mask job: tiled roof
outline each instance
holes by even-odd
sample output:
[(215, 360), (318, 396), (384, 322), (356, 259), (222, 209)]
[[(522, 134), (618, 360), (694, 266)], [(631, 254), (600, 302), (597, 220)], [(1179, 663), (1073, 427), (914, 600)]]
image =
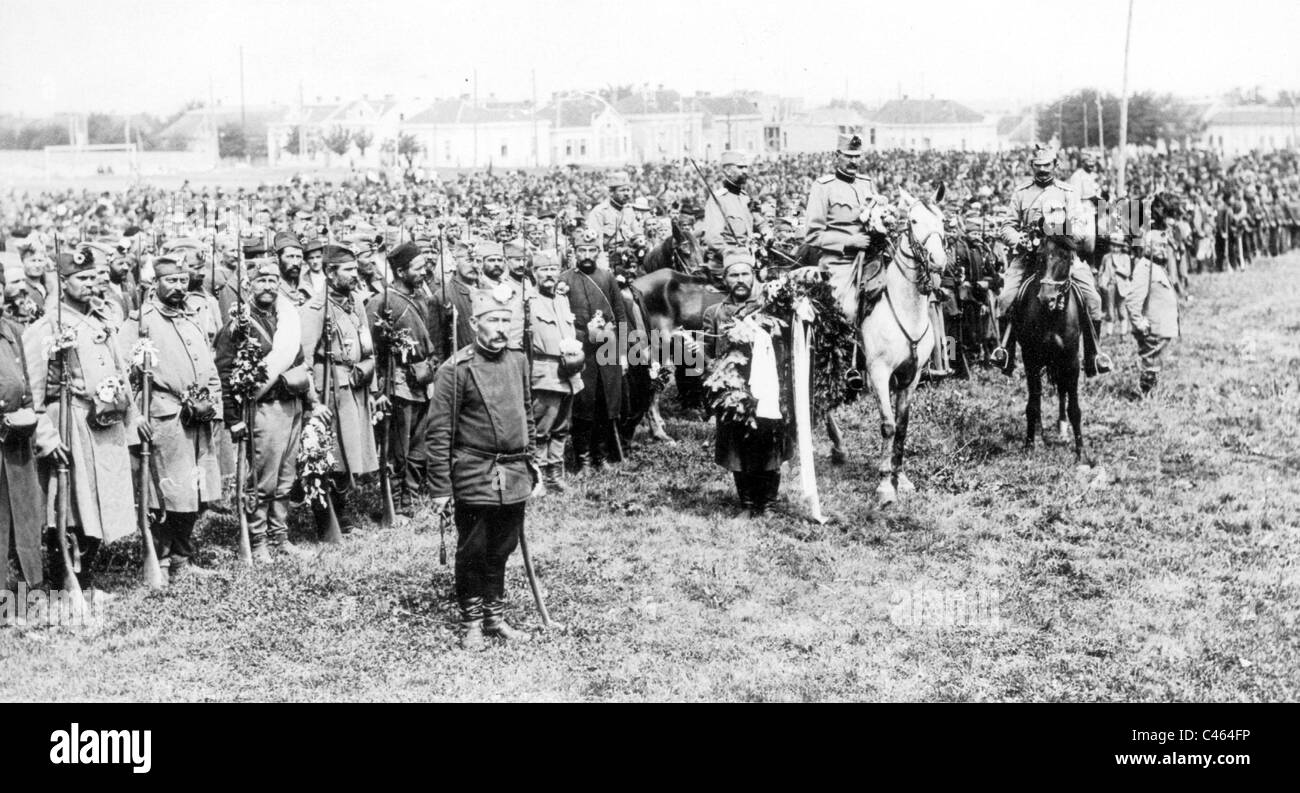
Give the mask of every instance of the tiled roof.
[(872, 121), (881, 124), (912, 125), (958, 123), (977, 123), (983, 121), (984, 117), (964, 106), (951, 100), (924, 100), (903, 99), (889, 101), (872, 115)]

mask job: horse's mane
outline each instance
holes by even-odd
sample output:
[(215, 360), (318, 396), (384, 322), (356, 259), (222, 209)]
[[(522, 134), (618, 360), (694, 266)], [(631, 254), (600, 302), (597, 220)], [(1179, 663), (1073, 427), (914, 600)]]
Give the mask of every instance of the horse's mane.
[(1063, 271), (1068, 272), (1073, 263), (1074, 256), (1078, 247), (1077, 243), (1072, 237), (1063, 235), (1052, 235), (1044, 238), (1037, 249), (1037, 261), (1041, 270), (1048, 273)]

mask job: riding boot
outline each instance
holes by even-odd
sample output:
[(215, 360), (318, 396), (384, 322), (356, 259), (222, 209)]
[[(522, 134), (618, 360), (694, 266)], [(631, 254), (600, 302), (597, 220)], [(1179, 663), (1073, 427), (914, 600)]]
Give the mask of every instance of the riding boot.
[(992, 353), (990, 357), (991, 362), (1008, 376), (1011, 376), (1015, 368), (1015, 357), (1016, 339), (1014, 333), (1007, 332), (1010, 323), (1009, 319), (1004, 318), (999, 321), (999, 330), (1001, 337), (1006, 339), (1004, 347), (1000, 345)]
[(462, 633), (459, 640), (459, 645), (462, 650), (475, 650), (480, 649), (485, 645), (484, 628), (484, 613), (483, 600), (480, 596), (462, 599), (459, 604)]
[(503, 599), (497, 598), (490, 598), (484, 604), (484, 620), (482, 626), (482, 632), (486, 635), (516, 642), (525, 643), (531, 640), (531, 634), (510, 626), (505, 619), (505, 603)]

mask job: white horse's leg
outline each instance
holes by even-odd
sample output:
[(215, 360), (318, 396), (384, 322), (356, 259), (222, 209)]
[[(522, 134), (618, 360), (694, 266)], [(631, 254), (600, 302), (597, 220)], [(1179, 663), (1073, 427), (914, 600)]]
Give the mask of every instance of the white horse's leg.
[(889, 382), (892, 373), (884, 362), (878, 359), (869, 363), (869, 375), (877, 400), (881, 418), (881, 455), (878, 465), (880, 481), (876, 490), (879, 505), (885, 506), (896, 501), (896, 491), (892, 481), (893, 468), (892, 457), (892, 446), (896, 431), (896, 427)]
[(904, 451), (910, 416), (910, 402), (919, 381), (919, 376), (908, 385), (893, 395), (896, 420), (896, 428), (893, 440), (891, 461), (892, 471), (892, 481), (899, 493), (915, 492), (915, 487), (903, 470)]

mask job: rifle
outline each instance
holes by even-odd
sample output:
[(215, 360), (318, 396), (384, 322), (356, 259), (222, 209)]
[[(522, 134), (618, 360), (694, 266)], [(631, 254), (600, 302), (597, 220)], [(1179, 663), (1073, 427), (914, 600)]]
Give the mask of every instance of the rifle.
[[(162, 575), (150, 528), (148, 509), (149, 499), (149, 487), (152, 476), (151, 461), (152, 441), (142, 441), (140, 448), (140, 474), (138, 486), (137, 520), (142, 542), (142, 576), (144, 584), (152, 589), (162, 587)], [(144, 421), (148, 421), (151, 414), (152, 390), (152, 354), (147, 348), (149, 334), (141, 309), (138, 334), (142, 346), (141, 367), (141, 408)]]
[[(533, 597), (543, 624), (546, 629), (552, 628), (552, 622), (543, 600), (538, 579), (535, 572), (525, 534), (523, 522), (521, 520), (519, 532), (520, 548), (525, 571)], [(531, 318), (531, 303), (533, 298), (525, 294), (523, 301), (524, 320), (523, 339), (526, 361), (526, 385), (524, 410), (532, 411), (531, 381), (533, 360)], [(531, 447), (533, 438), (525, 438), (525, 443)], [(617, 438), (618, 427), (614, 427)], [(533, 465), (531, 459), (528, 464)], [(527, 424), (525, 419), (525, 430)]]
[[(735, 229), (732, 225), (719, 200), (706, 179), (702, 171), (696, 162), (691, 157), (687, 156), (686, 159), (693, 167), (707, 193), (712, 200), (728, 230), (739, 239), (741, 235), (737, 235)], [(744, 243), (748, 244), (747, 238)]]
[[(330, 416), (331, 434), (336, 438), (335, 427), (337, 402), (332, 380), (334, 363), (332, 357), (330, 305), (329, 286), (327, 282), (324, 288), (322, 314), (323, 318), (322, 329), (324, 344), (324, 354), (322, 388), (322, 396), (325, 400)], [(342, 535), (332, 497), (332, 478), (326, 477), (322, 483), (322, 489), (327, 518), (323, 541), (330, 544), (342, 543)], [(327, 241), (331, 240), (328, 224), (326, 228)], [(343, 450), (339, 448), (339, 454), (343, 455)]]
[[(395, 522), (395, 508), (391, 478), (391, 470), (389, 462), (393, 380), (394, 368), (393, 364), (392, 343), (395, 330), (389, 308), (388, 297), (389, 291), (392, 287), (391, 276), (391, 267), (386, 254), (381, 253), (384, 257), (385, 268), (384, 279), (384, 291), (380, 314), (381, 320), (386, 328), (383, 353), (384, 357), (382, 370), (383, 382), (383, 393), (387, 406), (381, 424), (379, 438), (380, 488), (381, 502), (383, 507), (381, 525), (385, 528), (391, 528)], [(399, 224), (397, 245), (401, 244), (402, 229)]]
[[(448, 290), (445, 252), (448, 239), (440, 228), (439, 258), (442, 282), (442, 297), (449, 312), (451, 348), (448, 360), (453, 359), (457, 350), (457, 327), (458, 321), (455, 303)], [(445, 531), (448, 523), (452, 518), (452, 502), (450, 499), (439, 518), (439, 528), (440, 540), (439, 561), (444, 567), (447, 563), (445, 541)], [(457, 412), (456, 402), (458, 389), (453, 362), (452, 377), (452, 409), (451, 413), (452, 435), (449, 444), (449, 458), (451, 454), (450, 449), (454, 447)]]
[[(81, 570), (80, 553), (74, 536), (70, 536), (67, 529), (71, 505), (70, 501), (69, 440), (71, 432), (71, 389), (67, 367), (66, 351), (60, 348), (56, 353), (59, 366), (59, 435), (64, 448), (56, 467), (57, 495), (55, 510), (55, 522), (56, 534), (63, 565), (63, 590), (72, 600), (74, 613), (84, 613), (85, 601), (76, 574)], [(62, 277), (57, 277), (56, 282), (58, 291), (55, 338), (62, 344), (63, 327), (62, 318)], [(56, 227), (54, 239), (56, 267), (60, 256), (58, 231)]]
[[(238, 512), (239, 542), (239, 560), (246, 565), (252, 565), (251, 536), (248, 520), (246, 485), (245, 478), (252, 473), (255, 459), (254, 436), (255, 412), (252, 408), (252, 392), (240, 395), (242, 416), (245, 427), (245, 439), (236, 455), (235, 490), (235, 505)], [(237, 213), (235, 230), (236, 246), (236, 328), (239, 332), (237, 347), (249, 343), (251, 330), (250, 320), (245, 311), (243, 275), (244, 268), (242, 246), (239, 242), (239, 224), (241, 216)]]

